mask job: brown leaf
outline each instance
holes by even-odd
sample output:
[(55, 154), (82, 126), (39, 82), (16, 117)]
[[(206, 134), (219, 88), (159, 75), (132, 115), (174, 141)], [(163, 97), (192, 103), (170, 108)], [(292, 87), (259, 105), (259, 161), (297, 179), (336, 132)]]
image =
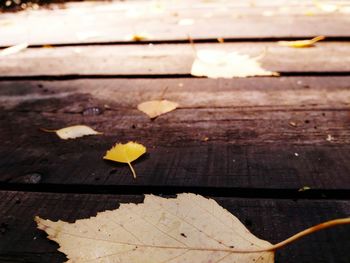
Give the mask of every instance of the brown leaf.
[(141, 111), (148, 115), (151, 118), (155, 118), (163, 114), (170, 112), (174, 110), (178, 107), (178, 104), (174, 102), (166, 100), (154, 100), (152, 101), (147, 101), (139, 104), (137, 108)]

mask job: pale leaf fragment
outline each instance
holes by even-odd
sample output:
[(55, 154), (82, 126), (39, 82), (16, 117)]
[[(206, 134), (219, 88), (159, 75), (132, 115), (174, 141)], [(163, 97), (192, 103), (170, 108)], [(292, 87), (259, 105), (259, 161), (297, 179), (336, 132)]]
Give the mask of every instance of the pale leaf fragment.
[(24, 43), (16, 45), (0, 50), (0, 57), (3, 57), (11, 55), (18, 53), (22, 51), (28, 47), (28, 43)]
[(259, 61), (260, 58), (252, 58), (247, 55), (236, 53), (238, 52), (228, 52), (221, 50), (206, 50), (205, 49), (197, 51), (196, 57), (192, 65), (191, 74), (195, 76), (205, 76), (211, 78), (226, 78), (239, 77), (262, 76), (278, 76), (279, 74), (275, 72), (269, 71), (262, 68)]
[(182, 26), (186, 26), (193, 25), (195, 21), (193, 19), (187, 18), (183, 18), (185, 19), (181, 19), (178, 21), (178, 25)]
[(75, 223), (60, 221), (55, 222), (34, 217), (39, 229), (43, 230), (48, 234), (48, 238), (56, 242), (60, 245), (59, 251), (66, 254), (70, 262), (78, 263), (87, 262), (98, 263), (105, 262), (150, 263), (207, 263), (211, 262), (230, 263), (234, 262), (245, 263), (273, 263), (275, 250), (306, 235), (321, 229), (341, 224), (350, 224), (350, 218), (333, 220), (305, 230), (275, 245), (254, 236), (236, 217), (220, 206), (214, 200), (193, 194), (179, 194), (176, 198), (168, 199), (146, 194), (143, 204), (122, 204), (118, 209), (99, 213), (94, 217), (75, 221)]
[(287, 41), (277, 41), (278, 45), (290, 47), (296, 48), (300, 48), (311, 47), (317, 42), (325, 39), (325, 36), (318, 36), (309, 40), (305, 40)]
[(73, 139), (89, 135), (94, 135), (103, 134), (100, 132), (96, 131), (93, 129), (85, 125), (74, 125), (76, 126), (72, 126), (66, 127), (58, 130), (54, 130), (40, 129), (46, 132), (55, 132), (60, 138), (65, 140), (68, 139)]
[(321, 10), (325, 12), (330, 13), (338, 11), (340, 6), (336, 4), (330, 2), (326, 2), (317, 0), (313, 0), (314, 5)]
[(137, 108), (141, 111), (148, 115), (151, 119), (159, 116), (166, 113), (170, 112), (174, 110), (178, 107), (178, 103), (166, 100), (154, 100), (152, 101), (147, 101), (139, 104)]
[(133, 177), (136, 178), (136, 174), (131, 164), (131, 162), (137, 159), (146, 152), (146, 147), (145, 147), (141, 144), (134, 142), (129, 142), (125, 144), (118, 143), (108, 151), (107, 152), (103, 158), (104, 159), (117, 162), (126, 163), (128, 164), (133, 174)]

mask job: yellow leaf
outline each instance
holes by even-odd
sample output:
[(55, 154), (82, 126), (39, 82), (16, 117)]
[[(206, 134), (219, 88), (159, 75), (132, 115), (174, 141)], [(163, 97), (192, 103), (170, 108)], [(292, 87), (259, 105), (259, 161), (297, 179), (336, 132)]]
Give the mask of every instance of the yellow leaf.
[(23, 50), (27, 48), (28, 46), (28, 44), (27, 43), (24, 43), (16, 45), (0, 50), (0, 57), (2, 57), (18, 53)]
[(244, 263), (258, 262), (263, 263), (273, 263), (276, 250), (306, 235), (321, 229), (337, 225), (350, 223), (350, 218), (332, 220), (305, 230), (275, 245), (256, 237), (233, 215), (219, 205), (214, 200), (193, 194), (179, 194), (176, 198), (168, 199), (146, 194), (143, 204), (121, 204), (119, 209), (99, 213), (94, 217), (75, 221), (75, 223), (60, 221), (55, 222), (34, 217), (39, 229), (43, 230), (48, 234), (48, 238), (56, 242), (60, 245), (59, 251), (65, 253), (70, 262), (80, 263), (85, 262), (97, 263), (106, 262), (141, 263), (196, 263), (200, 262), (207, 263), (211, 262)]
[(323, 40), (326, 38), (323, 36), (318, 36), (314, 38), (309, 40), (305, 40), (287, 41), (278, 41), (277, 43), (282, 46), (285, 46), (297, 48), (311, 47), (312, 46), (317, 42), (321, 40)]
[(152, 101), (147, 101), (142, 103), (138, 105), (138, 109), (146, 114), (151, 118), (155, 118), (159, 116), (160, 115), (167, 113), (174, 110), (178, 107), (178, 104), (174, 102), (166, 100), (156, 100)]
[(149, 34), (145, 33), (138, 33), (140, 34), (135, 34), (127, 35), (125, 38), (125, 40), (130, 41), (135, 41), (137, 42), (145, 40), (152, 38)]
[(131, 164), (131, 162), (137, 159), (146, 152), (146, 147), (138, 143), (134, 142), (129, 142), (125, 144), (118, 143), (111, 149), (107, 152), (103, 159), (109, 160), (117, 162), (126, 163), (128, 164), (133, 174), (134, 178), (136, 178), (136, 174)]
[(196, 57), (192, 65), (191, 74), (195, 76), (205, 76), (211, 78), (227, 78), (238, 77), (261, 76), (278, 76), (278, 73), (269, 71), (262, 68), (258, 58), (250, 58), (248, 55), (240, 54), (236, 52), (227, 52), (223, 50), (211, 50), (201, 50), (197, 51)]
[(101, 132), (98, 132), (91, 128), (87, 126), (83, 125), (74, 125), (76, 126), (71, 126), (57, 130), (54, 130), (40, 129), (46, 132), (55, 132), (60, 138), (65, 140), (68, 139), (73, 139), (89, 135), (93, 135), (102, 134)]

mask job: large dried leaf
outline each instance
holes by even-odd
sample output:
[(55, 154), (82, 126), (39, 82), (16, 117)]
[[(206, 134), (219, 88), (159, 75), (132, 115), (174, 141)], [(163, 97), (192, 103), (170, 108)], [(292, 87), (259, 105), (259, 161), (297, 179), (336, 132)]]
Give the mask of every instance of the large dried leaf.
[(50, 239), (56, 241), (60, 246), (59, 250), (67, 255), (68, 262), (80, 263), (84, 262), (99, 263), (105, 262), (114, 263), (210, 263), (273, 263), (276, 250), (304, 236), (319, 230), (341, 224), (350, 224), (350, 218), (336, 219), (309, 228), (275, 245), (254, 236), (236, 217), (220, 206), (213, 199), (207, 199), (199, 195), (191, 194), (179, 194), (176, 199), (167, 199), (147, 194), (143, 204), (123, 204), (116, 210), (99, 213), (93, 218), (78, 220), (71, 224), (63, 221), (54, 222), (36, 217), (38, 228), (45, 231)]
[(220, 206), (213, 200), (205, 198), (199, 195), (189, 194), (179, 194), (176, 199), (167, 199), (147, 194), (143, 204), (123, 204), (116, 210), (102, 212), (89, 219), (77, 220), (74, 224), (61, 221), (55, 222), (36, 217), (38, 228), (47, 232), (49, 239), (56, 241), (60, 246), (59, 250), (67, 255), (69, 262), (79, 263), (84, 262), (161, 263), (213, 263), (217, 262), (224, 263), (273, 263), (275, 250), (303, 236), (324, 228), (339, 224), (350, 224), (350, 219), (340, 219), (327, 222), (303, 231), (280, 243), (273, 245), (254, 236), (247, 229), (236, 217)]
[(65, 140), (68, 139), (73, 139), (89, 135), (94, 135), (103, 134), (100, 132), (96, 131), (93, 129), (85, 125), (76, 125), (67, 127), (57, 130), (52, 130), (42, 129), (43, 131), (48, 132), (55, 132), (60, 138)]
[(211, 78), (227, 78), (238, 77), (261, 76), (278, 76), (278, 73), (266, 70), (261, 67), (259, 60), (259, 58), (252, 58), (247, 55), (236, 53), (238, 52), (228, 52), (221, 50), (198, 50), (196, 56), (196, 57), (192, 65), (191, 74), (195, 76), (205, 76)]
[(286, 46), (290, 47), (299, 48), (311, 47), (317, 42), (325, 39), (325, 37), (323, 36), (318, 36), (316, 37), (308, 40), (304, 40), (288, 41), (278, 41), (277, 43), (282, 46)]
[(218, 262), (221, 258), (221, 262), (260, 262), (269, 263), (273, 262), (274, 252), (236, 253), (231, 251), (245, 251), (266, 249), (272, 246), (269, 242), (260, 239), (251, 234), (237, 218), (221, 207), (213, 200), (207, 199), (201, 196), (192, 194), (181, 194), (175, 199), (167, 199), (150, 195), (146, 196), (143, 204), (122, 204), (117, 210), (103, 212), (89, 219), (78, 220), (73, 224), (61, 221), (56, 222), (36, 218), (39, 228), (47, 232), (50, 239), (60, 244), (60, 251), (66, 254), (70, 262), (101, 262), (152, 263), (170, 262), (175, 263)]
[(159, 116), (160, 115), (167, 113), (174, 110), (178, 107), (178, 104), (174, 102), (166, 100), (155, 100), (151, 101), (147, 101), (142, 103), (138, 105), (138, 109), (146, 114), (151, 118), (155, 118)]
[(118, 143), (113, 147), (109, 150), (103, 158), (107, 160), (115, 161), (116, 162), (127, 163), (129, 166), (133, 174), (134, 178), (136, 178), (136, 174), (131, 164), (131, 162), (137, 159), (146, 152), (146, 147), (145, 147), (141, 144), (134, 142), (129, 142), (125, 144)]

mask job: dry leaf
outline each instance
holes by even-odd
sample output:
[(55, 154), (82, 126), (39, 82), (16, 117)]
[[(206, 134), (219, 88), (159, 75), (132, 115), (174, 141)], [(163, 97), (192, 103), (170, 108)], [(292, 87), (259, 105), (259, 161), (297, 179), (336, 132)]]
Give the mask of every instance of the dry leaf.
[(186, 26), (193, 25), (195, 21), (193, 19), (187, 18), (183, 18), (185, 19), (181, 19), (178, 21), (178, 25), (182, 26)]
[(297, 48), (311, 47), (312, 46), (317, 42), (321, 40), (323, 40), (326, 38), (323, 36), (318, 36), (314, 38), (309, 40), (305, 40), (287, 41), (278, 41), (277, 43), (282, 46), (285, 46)]
[(56, 242), (60, 245), (59, 251), (66, 254), (70, 262), (80, 263), (85, 262), (161, 263), (195, 263), (199, 262), (206, 263), (212, 262), (229, 263), (235, 262), (240, 263), (273, 263), (275, 250), (301, 237), (321, 229), (340, 224), (350, 224), (350, 218), (330, 221), (305, 230), (290, 238), (275, 245), (254, 236), (236, 217), (220, 206), (214, 200), (193, 194), (179, 194), (175, 199), (167, 199), (147, 194), (143, 204), (121, 204), (119, 209), (99, 213), (94, 217), (75, 221), (75, 223), (69, 223), (61, 221), (55, 222), (35, 217), (39, 229), (43, 230), (48, 234), (48, 238)]
[(98, 132), (91, 128), (87, 126), (83, 125), (74, 125), (76, 126), (71, 126), (57, 130), (54, 130), (40, 129), (46, 132), (55, 132), (60, 138), (65, 140), (68, 139), (73, 139), (89, 135), (93, 135), (102, 134), (101, 132)]
[(145, 40), (152, 38), (149, 34), (145, 33), (141, 33), (139, 34), (135, 34), (127, 35), (125, 38), (125, 40), (130, 41), (135, 41), (137, 42)]
[(109, 160), (117, 162), (126, 163), (128, 164), (133, 174), (133, 177), (136, 178), (136, 174), (131, 164), (131, 162), (132, 162), (137, 159), (146, 152), (146, 147), (138, 143), (134, 142), (129, 142), (125, 144), (118, 143), (111, 149), (107, 152), (103, 159)]
[(331, 13), (337, 11), (339, 8), (340, 7), (336, 4), (326, 2), (322, 2), (317, 0), (313, 0), (314, 5), (321, 10), (325, 12)]
[(146, 114), (151, 118), (155, 118), (161, 115), (169, 112), (175, 110), (178, 106), (178, 104), (174, 102), (166, 100), (155, 100), (153, 101), (148, 101), (141, 103), (138, 105), (138, 109)]
[(211, 78), (227, 78), (238, 77), (261, 76), (277, 76), (278, 73), (265, 70), (261, 66), (258, 58), (250, 58), (248, 55), (240, 54), (236, 52), (228, 52), (221, 50), (198, 50), (196, 58), (192, 65), (191, 74), (195, 76), (205, 76)]
[(0, 50), (0, 57), (2, 57), (18, 53), (23, 50), (27, 48), (28, 47), (28, 43), (24, 43), (16, 45)]

